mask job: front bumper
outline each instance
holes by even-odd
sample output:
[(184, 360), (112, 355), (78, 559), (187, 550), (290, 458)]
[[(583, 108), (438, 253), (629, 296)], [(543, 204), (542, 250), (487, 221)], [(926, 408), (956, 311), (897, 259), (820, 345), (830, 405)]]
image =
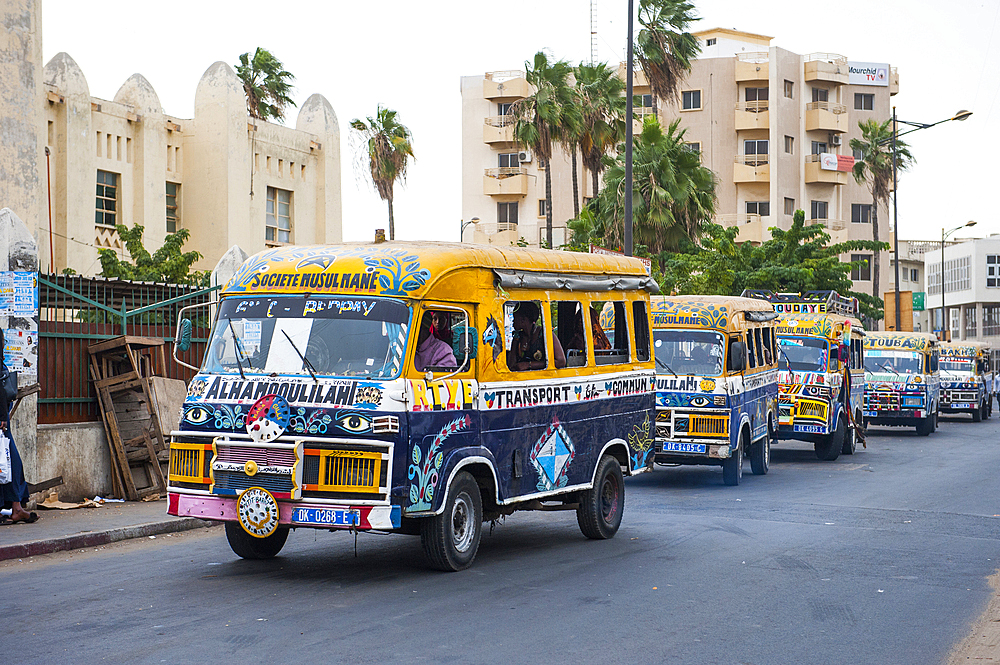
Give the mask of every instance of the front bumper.
[[(332, 529), (388, 530), (400, 527), (401, 507), (392, 505), (368, 506), (333, 505), (298, 501), (279, 501), (279, 525), (292, 527)], [(237, 498), (211, 495), (194, 495), (175, 492), (169, 492), (167, 513), (178, 517), (193, 517), (208, 520), (227, 522), (238, 522), (239, 518), (236, 510)], [(313, 509), (317, 508), (343, 511), (354, 515), (353, 523), (319, 525), (315, 524), (301, 524), (294, 521), (295, 510), (300, 508)]]

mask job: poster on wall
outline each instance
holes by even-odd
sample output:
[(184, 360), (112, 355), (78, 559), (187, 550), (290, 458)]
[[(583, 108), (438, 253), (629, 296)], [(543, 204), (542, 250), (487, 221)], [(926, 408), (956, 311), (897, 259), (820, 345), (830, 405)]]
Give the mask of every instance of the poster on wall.
[(5, 342), (4, 351), (4, 364), (13, 372), (26, 375), (37, 375), (38, 355), (38, 330), (31, 330), (7, 329), (4, 333)]

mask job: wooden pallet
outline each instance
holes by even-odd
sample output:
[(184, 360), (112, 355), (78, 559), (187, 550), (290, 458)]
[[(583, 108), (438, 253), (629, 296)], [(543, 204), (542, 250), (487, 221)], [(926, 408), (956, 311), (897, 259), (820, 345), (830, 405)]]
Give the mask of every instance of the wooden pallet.
[[(116, 497), (135, 501), (152, 494), (166, 494), (166, 485), (161, 464), (167, 461), (169, 453), (160, 425), (152, 395), (150, 379), (165, 367), (164, 344), (162, 339), (132, 336), (121, 336), (90, 345), (90, 375), (97, 391), (105, 431), (113, 462), (113, 491)], [(139, 469), (148, 482), (137, 487), (132, 469)]]

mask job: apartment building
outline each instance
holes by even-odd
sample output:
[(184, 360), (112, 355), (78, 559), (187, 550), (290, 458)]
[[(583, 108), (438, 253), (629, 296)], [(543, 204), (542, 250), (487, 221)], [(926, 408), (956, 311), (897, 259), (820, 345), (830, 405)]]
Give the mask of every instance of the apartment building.
[(162, 245), (166, 235), (184, 227), (192, 233), (184, 251), (196, 250), (204, 256), (195, 269), (211, 269), (230, 247), (237, 244), (250, 255), (272, 245), (340, 242), (341, 238), (341, 178), (339, 122), (331, 105), (322, 95), (314, 94), (299, 108), (294, 128), (249, 119), (242, 84), (228, 63), (214, 62), (197, 83), (193, 118), (181, 118), (165, 112), (153, 86), (139, 73), (125, 81), (111, 100), (91, 96), (85, 74), (69, 54), (59, 53), (42, 67), (40, 0), (13, 0), (4, 10), (31, 29), (16, 32), (0, 50), (3, 55), (0, 76), (4, 118), (13, 118), (0, 150), (0, 206), (8, 206), (35, 232), (42, 271), (58, 272), (68, 268), (89, 276), (100, 272), (98, 249), (112, 249), (127, 257), (114, 225), (143, 225), (145, 247), (152, 252)]
[[(851, 170), (856, 156), (849, 147), (851, 138), (862, 138), (858, 123), (872, 118), (881, 122), (891, 117), (891, 96), (898, 92), (898, 74), (886, 63), (859, 62), (837, 53), (797, 54), (771, 44), (772, 37), (726, 29), (713, 29), (694, 33), (703, 49), (682, 86), (678, 100), (655, 100), (645, 97), (664, 123), (679, 117), (692, 149), (701, 152), (703, 162), (718, 176), (719, 224), (739, 227), (738, 240), (758, 243), (770, 239), (769, 227), (789, 229), (795, 209), (803, 209), (808, 223), (824, 223), (834, 242), (872, 239), (872, 200), (868, 188), (855, 182)], [(871, 266), (853, 271), (855, 290), (872, 294)], [(880, 240), (892, 242), (888, 208), (881, 205), (876, 214)], [(893, 289), (888, 250), (881, 255), (880, 291)], [(642, 73), (637, 71), (636, 94), (651, 94)], [(861, 252), (841, 257), (847, 262), (871, 258), (870, 253)]]
[[(703, 48), (676, 100), (655, 99), (640, 69), (634, 74), (637, 128), (645, 116), (655, 113), (664, 124), (679, 117), (691, 149), (701, 152), (703, 163), (718, 175), (719, 224), (739, 227), (739, 241), (760, 243), (770, 238), (769, 227), (790, 228), (795, 209), (804, 209), (808, 223), (823, 222), (835, 242), (873, 238), (872, 219), (877, 218), (880, 240), (892, 242), (888, 209), (882, 205), (874, 216), (870, 192), (854, 181), (851, 170), (855, 156), (849, 148), (850, 139), (862, 137), (857, 122), (872, 118), (882, 122), (891, 116), (891, 98), (898, 90), (898, 74), (888, 64), (855, 61), (834, 53), (799, 54), (771, 45), (772, 37), (727, 29), (713, 29), (695, 33)], [(509, 242), (509, 237), (495, 238), (497, 232), (515, 233), (535, 245), (544, 229), (544, 178), (538, 162), (515, 145), (508, 110), (510, 104), (532, 92), (519, 70), (462, 78), (463, 144), (463, 219), (480, 218), (479, 231), (467, 231), (462, 240), (478, 242)], [(574, 211), (568, 158), (563, 150), (556, 149), (552, 167), (553, 213), (557, 239)], [(872, 293), (871, 266), (852, 274), (857, 291)], [(889, 251), (881, 254), (881, 291), (892, 289)], [(581, 201), (591, 197), (590, 179), (581, 166), (579, 180)], [(842, 256), (844, 261), (872, 258), (868, 252)]]

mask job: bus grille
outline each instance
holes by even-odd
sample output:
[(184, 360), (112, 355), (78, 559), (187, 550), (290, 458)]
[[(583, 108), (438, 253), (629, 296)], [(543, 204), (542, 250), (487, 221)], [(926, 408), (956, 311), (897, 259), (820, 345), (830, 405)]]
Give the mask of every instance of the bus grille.
[(690, 423), (690, 433), (693, 435), (726, 436), (728, 433), (728, 417), (724, 416), (691, 416)]

